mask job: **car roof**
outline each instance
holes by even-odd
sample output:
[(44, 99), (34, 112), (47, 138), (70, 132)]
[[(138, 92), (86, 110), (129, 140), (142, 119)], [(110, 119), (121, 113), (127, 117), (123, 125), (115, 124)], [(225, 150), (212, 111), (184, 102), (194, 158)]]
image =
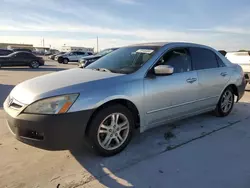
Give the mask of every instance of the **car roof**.
[(140, 43), (136, 44), (128, 45), (128, 47), (133, 46), (149, 46), (162, 47), (166, 45), (185, 45), (195, 47), (202, 47), (209, 48), (211, 47), (199, 44), (194, 43), (182, 42), (151, 42), (147, 43)]
[(23, 53), (28, 54), (33, 54), (33, 53), (26, 51), (17, 51), (12, 54), (21, 54), (19, 53), (25, 54)]

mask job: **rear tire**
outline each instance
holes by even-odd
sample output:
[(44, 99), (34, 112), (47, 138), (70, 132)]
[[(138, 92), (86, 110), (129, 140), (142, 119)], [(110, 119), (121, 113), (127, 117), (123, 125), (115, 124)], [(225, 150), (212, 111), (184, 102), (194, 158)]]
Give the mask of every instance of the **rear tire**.
[(66, 58), (64, 58), (62, 62), (64, 63), (62, 64), (68, 64), (69, 60)]
[(39, 66), (39, 62), (35, 61), (33, 61), (30, 63), (30, 67), (34, 69), (35, 69), (39, 68), (40, 64)]
[(230, 115), (228, 114), (232, 111), (234, 104), (234, 93), (231, 87), (227, 87), (229, 88), (226, 88), (222, 94), (214, 112), (217, 117), (224, 117), (228, 115)]
[(96, 113), (88, 127), (89, 128), (86, 133), (87, 140), (87, 144), (89, 148), (99, 155), (107, 157), (108, 156), (112, 156), (120, 152), (125, 149), (125, 148), (131, 140), (134, 126), (134, 121), (132, 113), (124, 106), (119, 104), (117, 104), (104, 108)]

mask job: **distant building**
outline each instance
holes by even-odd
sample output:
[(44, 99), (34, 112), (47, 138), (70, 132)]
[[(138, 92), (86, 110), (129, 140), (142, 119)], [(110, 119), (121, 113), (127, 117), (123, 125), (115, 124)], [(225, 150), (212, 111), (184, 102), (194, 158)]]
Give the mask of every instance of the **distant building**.
[(94, 52), (94, 48), (79, 47), (69, 46), (62, 46), (61, 51), (64, 52), (77, 51), (81, 51)]
[(28, 49), (33, 50), (33, 45), (31, 44), (22, 44), (8, 43), (0, 43), (0, 48), (13, 49)]

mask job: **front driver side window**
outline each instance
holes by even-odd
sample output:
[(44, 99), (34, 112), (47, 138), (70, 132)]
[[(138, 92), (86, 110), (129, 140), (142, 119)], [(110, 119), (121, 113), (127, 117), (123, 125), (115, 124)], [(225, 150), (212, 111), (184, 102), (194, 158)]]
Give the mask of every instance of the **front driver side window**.
[(191, 58), (189, 54), (187, 49), (175, 49), (170, 51), (169, 51), (162, 56), (160, 60), (157, 64), (158, 65), (171, 65), (174, 69), (174, 73), (176, 73), (187, 72), (192, 70)]

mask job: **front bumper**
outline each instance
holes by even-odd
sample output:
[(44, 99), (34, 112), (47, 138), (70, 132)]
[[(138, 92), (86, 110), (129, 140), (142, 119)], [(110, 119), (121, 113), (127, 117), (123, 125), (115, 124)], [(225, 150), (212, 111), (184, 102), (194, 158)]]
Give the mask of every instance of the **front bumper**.
[(11, 131), (19, 141), (23, 142), (29, 145), (48, 150), (60, 150), (69, 149), (78, 146), (82, 144), (87, 124), (93, 111), (91, 110), (55, 115), (46, 115), (26, 114), (22, 113), (15, 117), (12, 116), (8, 113), (6, 113), (7, 122), (9, 127)]

